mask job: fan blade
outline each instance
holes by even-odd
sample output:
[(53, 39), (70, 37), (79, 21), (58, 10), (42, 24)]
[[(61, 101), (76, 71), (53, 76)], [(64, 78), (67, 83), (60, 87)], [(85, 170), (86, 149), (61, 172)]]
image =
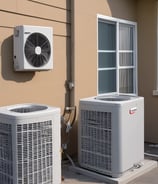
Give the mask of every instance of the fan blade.
[(32, 58), (31, 61), (32, 65), (36, 67), (38, 66), (38, 58), (37, 60), (38, 56), (38, 55), (35, 54)]
[(45, 64), (48, 62), (48, 58), (41, 54), (41, 57), (44, 65)]
[(39, 34), (36, 34), (35, 37), (35, 43), (37, 47), (39, 44)]
[(46, 40), (42, 43), (41, 48), (48, 47), (50, 46), (48, 45), (50, 45), (48, 40)]
[(27, 40), (25, 48), (26, 47), (31, 48), (35, 48), (35, 45), (31, 42), (33, 41)]
[(41, 54), (43, 58), (47, 61), (49, 60), (49, 54), (45, 52), (42, 52)]

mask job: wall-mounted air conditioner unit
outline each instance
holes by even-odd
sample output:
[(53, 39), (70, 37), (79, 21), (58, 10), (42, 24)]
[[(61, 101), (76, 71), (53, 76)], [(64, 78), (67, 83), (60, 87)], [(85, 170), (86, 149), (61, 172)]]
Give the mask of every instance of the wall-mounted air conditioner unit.
[(53, 37), (53, 31), (51, 27), (30, 26), (28, 25), (22, 25), (20, 26), (16, 26), (14, 29), (14, 57), (14, 67), (15, 71), (28, 71), (49, 70), (53, 68), (53, 48), (52, 50), (53, 44), (53, 40), (52, 35)]
[(43, 105), (31, 104), (24, 104), (20, 105), (16, 105), (4, 107), (0, 107), (0, 183), (3, 184), (59, 184), (61, 183), (61, 172), (60, 131), (60, 109), (58, 108)]
[(143, 97), (114, 96), (109, 97), (95, 97), (83, 99), (80, 100), (79, 123), (79, 163), (81, 167), (103, 174), (108, 175), (114, 177), (119, 177), (125, 172), (141, 162), (144, 158), (144, 101)]

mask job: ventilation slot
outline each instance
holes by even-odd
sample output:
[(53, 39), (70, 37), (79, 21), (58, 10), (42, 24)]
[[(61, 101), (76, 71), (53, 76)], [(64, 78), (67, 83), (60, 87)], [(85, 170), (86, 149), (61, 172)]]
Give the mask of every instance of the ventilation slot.
[(13, 184), (13, 167), (12, 150), (12, 136), (11, 125), (7, 124), (0, 123), (0, 184)]
[(102, 112), (85, 110), (81, 110), (81, 156), (82, 154), (81, 162), (84, 166), (89, 168), (90, 169), (98, 171), (104, 174), (106, 171), (106, 173), (111, 171), (111, 112)]
[(17, 154), (18, 166), (18, 184), (35, 184), (40, 183), (44, 184), (46, 183), (50, 184), (53, 182), (52, 175), (53, 171), (52, 150), (52, 121), (44, 121), (46, 122), (31, 123), (29, 124), (17, 125), (17, 150), (18, 156)]

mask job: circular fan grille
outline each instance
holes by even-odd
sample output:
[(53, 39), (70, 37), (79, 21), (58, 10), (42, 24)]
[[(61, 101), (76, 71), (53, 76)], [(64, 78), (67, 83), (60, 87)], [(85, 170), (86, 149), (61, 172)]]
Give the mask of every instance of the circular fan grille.
[(40, 33), (32, 33), (27, 39), (25, 44), (24, 51), (27, 60), (32, 66), (37, 67), (41, 67), (48, 63), (51, 53), (51, 48), (50, 43), (46, 36)]

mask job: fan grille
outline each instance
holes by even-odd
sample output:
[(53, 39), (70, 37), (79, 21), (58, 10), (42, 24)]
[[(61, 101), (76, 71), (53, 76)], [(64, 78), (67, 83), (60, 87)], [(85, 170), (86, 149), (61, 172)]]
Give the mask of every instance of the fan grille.
[(80, 147), (80, 154), (81, 158), (80, 162), (81, 166), (88, 169), (93, 170), (99, 173), (106, 174), (110, 174), (111, 172), (111, 162), (112, 164), (111, 156), (112, 158), (111, 148), (112, 124), (111, 120), (112, 114), (111, 112), (101, 112), (97, 111), (81, 110), (81, 119), (80, 123), (81, 128)]
[(51, 46), (49, 41), (47, 37), (44, 35), (40, 33), (33, 33), (27, 38), (24, 49), (25, 56), (30, 65), (36, 67), (41, 67), (47, 64), (49, 61), (51, 53)]
[(17, 127), (17, 147), (16, 145), (17, 152), (17, 156), (18, 184), (52, 184), (53, 180), (53, 164), (54, 164), (52, 159), (53, 143), (52, 131), (53, 125), (51, 120), (46, 121), (30, 123), (28, 124), (18, 124)]

